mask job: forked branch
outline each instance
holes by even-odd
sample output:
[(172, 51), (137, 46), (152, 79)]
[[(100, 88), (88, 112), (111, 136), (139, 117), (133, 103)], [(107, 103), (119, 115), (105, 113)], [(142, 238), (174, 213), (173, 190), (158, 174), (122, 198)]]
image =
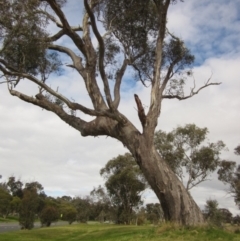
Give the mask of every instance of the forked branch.
[(195, 80), (194, 82), (194, 86), (191, 90), (190, 94), (187, 96), (171, 95), (164, 95), (163, 94), (162, 99), (166, 98), (164, 99), (173, 99), (184, 100), (192, 97), (197, 94), (203, 89), (209, 86), (214, 85), (220, 85), (221, 83), (222, 82), (216, 83), (209, 83), (209, 82), (211, 78), (211, 76), (204, 85), (196, 90), (197, 91), (194, 91), (195, 87)]
[(46, 0), (49, 4), (52, 9), (56, 14), (61, 22), (62, 23), (58, 26), (62, 26), (62, 27), (66, 32), (66, 33), (72, 40), (78, 48), (82, 53), (85, 57), (86, 55), (86, 51), (85, 46), (81, 38), (69, 24), (69, 23), (66, 18), (64, 13), (63, 12), (60, 7), (55, 0)]

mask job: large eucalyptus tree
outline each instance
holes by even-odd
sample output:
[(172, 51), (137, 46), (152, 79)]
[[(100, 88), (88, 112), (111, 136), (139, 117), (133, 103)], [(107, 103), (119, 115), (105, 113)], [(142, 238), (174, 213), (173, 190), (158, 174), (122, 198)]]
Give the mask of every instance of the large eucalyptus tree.
[[(177, 99), (182, 100), (192, 97), (205, 87), (218, 84), (208, 82), (198, 89), (193, 88), (189, 94), (184, 94), (184, 87), (187, 77), (191, 76), (190, 66), (193, 62), (194, 58), (184, 44), (182, 40), (170, 33), (166, 28), (167, 20), (167, 14), (169, 6), (178, 0), (85, 0), (79, 2), (84, 8), (82, 21), (79, 26), (71, 26), (64, 11), (65, 0), (27, 0), (23, 1), (13, 0), (0, 0), (0, 39), (1, 43), (0, 58), (0, 66), (1, 76), (7, 84), (10, 94), (30, 103), (54, 113), (71, 126), (80, 132), (82, 136), (97, 136), (102, 135), (109, 136), (118, 140), (129, 149), (161, 203), (166, 219), (189, 225), (203, 222), (201, 211), (174, 173), (159, 155), (154, 146), (154, 133), (157, 125), (163, 99)], [(133, 95), (137, 105), (139, 118), (142, 124), (142, 131), (138, 130), (118, 108), (121, 98), (120, 86), (124, 78), (124, 74), (129, 70), (134, 71), (136, 79), (141, 81), (144, 85), (149, 81), (151, 88), (150, 103), (146, 114), (138, 94)], [(52, 88), (48, 80), (50, 74), (59, 71), (61, 63), (60, 59), (64, 54), (72, 59), (68, 67), (73, 69), (81, 76), (92, 103), (92, 108), (88, 108), (80, 103), (76, 103), (62, 93)], [(39, 88), (34, 96), (21, 92), (18, 83), (24, 79), (34, 84)], [(47, 32), (48, 25), (54, 23), (59, 29), (54, 33)], [(77, 113), (82, 113), (95, 117), (93, 121), (86, 121)], [(74, 43), (65, 46), (66, 41), (58, 41), (66, 36)], [(114, 81), (114, 88), (110, 88), (110, 80)], [(100, 88), (99, 80), (103, 85), (103, 92)], [(93, 44), (96, 39), (98, 45)], [(57, 41), (63, 44), (58, 46)], [(79, 13), (78, 18), (83, 13)]]

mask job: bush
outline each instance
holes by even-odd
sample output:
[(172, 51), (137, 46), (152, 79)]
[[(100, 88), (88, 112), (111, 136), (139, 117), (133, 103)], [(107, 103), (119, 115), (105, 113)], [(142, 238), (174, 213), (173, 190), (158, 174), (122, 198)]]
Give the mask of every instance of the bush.
[(68, 206), (70, 207), (65, 207), (62, 211), (62, 220), (68, 221), (70, 225), (71, 224), (75, 221), (76, 221), (77, 211), (74, 207)]
[(57, 221), (59, 217), (59, 214), (57, 208), (53, 206), (46, 206), (42, 211), (40, 215), (40, 219), (42, 226), (46, 226), (48, 227), (50, 226), (52, 222)]
[(36, 215), (37, 205), (38, 205), (37, 202), (38, 198), (37, 193), (33, 191), (25, 190), (23, 193), (23, 197), (20, 208), (19, 215), (19, 223), (22, 229), (31, 229), (34, 227), (35, 213)]

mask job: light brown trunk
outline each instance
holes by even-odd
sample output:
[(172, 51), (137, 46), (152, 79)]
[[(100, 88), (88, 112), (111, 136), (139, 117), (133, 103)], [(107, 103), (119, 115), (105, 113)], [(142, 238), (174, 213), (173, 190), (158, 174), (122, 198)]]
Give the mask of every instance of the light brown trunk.
[(160, 156), (156, 150), (154, 146), (150, 146), (146, 145), (146, 141), (141, 137), (137, 140), (137, 146), (129, 146), (131, 151), (137, 162), (144, 174), (149, 184), (157, 196), (161, 204), (164, 214), (165, 220), (176, 222), (183, 225), (196, 225), (200, 224), (204, 222), (203, 217), (201, 211), (189, 193), (185, 188), (182, 183), (173, 172), (168, 165)]

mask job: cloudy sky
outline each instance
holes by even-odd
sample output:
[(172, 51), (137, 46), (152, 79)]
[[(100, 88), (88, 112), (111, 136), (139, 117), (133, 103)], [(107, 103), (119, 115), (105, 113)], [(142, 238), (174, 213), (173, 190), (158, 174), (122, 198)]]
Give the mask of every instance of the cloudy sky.
[[(185, 0), (184, 3), (179, 3), (170, 7), (168, 18), (168, 27), (171, 32), (182, 38), (195, 56), (196, 62), (193, 70), (196, 83), (198, 87), (205, 83), (211, 75), (213, 82), (222, 82), (221, 86), (210, 86), (192, 98), (184, 101), (170, 100), (164, 100), (157, 130), (170, 131), (177, 126), (193, 123), (200, 127), (207, 127), (209, 131), (209, 141), (214, 142), (222, 139), (228, 147), (228, 151), (223, 152), (221, 157), (224, 159), (233, 160), (240, 164), (240, 158), (234, 154), (234, 149), (240, 142), (240, 26), (240, 0), (200, 0)], [(59, 196), (65, 195), (78, 196), (85, 196), (95, 187), (104, 183), (98, 171), (112, 158), (127, 151), (119, 141), (104, 137), (82, 137), (77, 131), (61, 121), (57, 116), (38, 107), (25, 103), (18, 99), (9, 95), (6, 85), (1, 84), (0, 91), (0, 173), (4, 182), (11, 174), (25, 182), (36, 181), (40, 182), (48, 195)], [(227, 195), (227, 187), (217, 181), (217, 177), (214, 173), (209, 180), (195, 188), (191, 192), (194, 198), (202, 209), (207, 199), (217, 199), (221, 208), (227, 208), (235, 214), (239, 213), (231, 196)], [(66, 69), (63, 76), (52, 76), (51, 81), (51, 87), (60, 86), (59, 91), (64, 90), (66, 94), (83, 104), (89, 105), (89, 100), (80, 77), (72, 69)], [(141, 131), (141, 126), (138, 119), (133, 95), (137, 92), (147, 109), (149, 101), (149, 88), (145, 88), (138, 82), (133, 85), (128, 85), (126, 81), (123, 87), (122, 100), (120, 109)], [(80, 17), (83, 11), (78, 0), (70, 0), (64, 9), (73, 24), (81, 24)], [(34, 87), (26, 81), (21, 81), (18, 88), (26, 93), (34, 93)], [(157, 202), (157, 198), (150, 190), (143, 194), (146, 202)], [(67, 43), (67, 39), (63, 39), (61, 43)], [(190, 85), (186, 90), (190, 91)]]

